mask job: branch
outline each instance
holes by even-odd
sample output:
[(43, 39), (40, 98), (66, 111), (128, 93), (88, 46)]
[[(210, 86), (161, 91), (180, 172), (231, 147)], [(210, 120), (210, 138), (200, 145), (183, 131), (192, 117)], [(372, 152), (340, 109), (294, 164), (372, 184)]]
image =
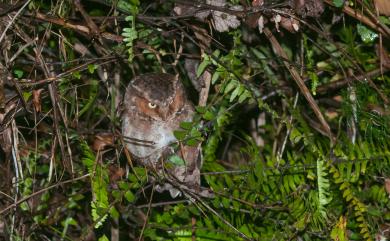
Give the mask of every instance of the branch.
[(316, 116), (320, 122), (325, 132), (330, 139), (333, 144), (333, 136), (330, 128), (313, 97), (307, 87), (304, 83), (304, 81), (295, 67), (288, 62), (288, 57), (286, 53), (283, 49), (280, 44), (272, 33), (268, 28), (264, 28), (264, 33), (268, 38), (270, 42), (276, 55), (281, 58), (286, 68), (288, 69), (299, 88), (301, 92), (306, 99), (313, 110)]

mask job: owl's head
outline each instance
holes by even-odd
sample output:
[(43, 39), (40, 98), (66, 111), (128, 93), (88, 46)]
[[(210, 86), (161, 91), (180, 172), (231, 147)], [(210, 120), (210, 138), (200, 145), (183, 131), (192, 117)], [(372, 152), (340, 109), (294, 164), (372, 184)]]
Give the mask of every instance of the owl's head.
[(151, 73), (138, 76), (133, 79), (126, 90), (125, 97), (125, 107), (137, 112), (140, 116), (150, 118), (161, 121), (166, 121), (178, 114), (184, 106), (185, 102), (185, 94), (183, 86), (176, 76), (170, 74), (160, 73)]

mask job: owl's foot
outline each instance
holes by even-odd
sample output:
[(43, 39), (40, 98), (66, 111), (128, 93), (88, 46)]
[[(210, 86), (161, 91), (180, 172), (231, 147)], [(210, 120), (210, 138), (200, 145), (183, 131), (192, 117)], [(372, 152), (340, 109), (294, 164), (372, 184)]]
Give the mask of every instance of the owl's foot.
[(155, 190), (160, 193), (164, 192), (165, 191), (169, 191), (171, 197), (174, 198), (180, 197), (182, 194), (182, 192), (174, 187), (170, 184), (168, 183), (166, 183), (161, 185), (159, 184), (155, 186)]
[(199, 197), (209, 198), (213, 198), (214, 194), (211, 190), (207, 188), (201, 187), (200, 182), (200, 173), (198, 169), (195, 170), (191, 173), (186, 172), (184, 167), (177, 167), (172, 170), (168, 170), (164, 173), (160, 171), (157, 172), (157, 175), (162, 178), (160, 183), (155, 186), (155, 190), (160, 193), (165, 191), (169, 191), (171, 197), (174, 198), (181, 197), (184, 193), (184, 196), (188, 197), (192, 197), (195, 195)]

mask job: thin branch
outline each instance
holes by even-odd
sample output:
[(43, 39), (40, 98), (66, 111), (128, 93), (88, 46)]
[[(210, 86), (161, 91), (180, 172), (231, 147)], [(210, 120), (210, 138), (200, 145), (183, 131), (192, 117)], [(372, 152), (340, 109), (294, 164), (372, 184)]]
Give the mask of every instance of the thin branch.
[(331, 141), (333, 144), (334, 138), (328, 123), (326, 121), (317, 104), (303, 80), (294, 66), (289, 63), (287, 54), (283, 49), (275, 37), (269, 29), (270, 28), (264, 28), (264, 33), (268, 38), (272, 45), (275, 53), (281, 58), (286, 68), (288, 69), (299, 88), (313, 110), (314, 112)]
[(48, 187), (40, 190), (29, 195), (19, 200), (18, 200), (13, 204), (12, 204), (0, 211), (0, 215), (1, 215), (10, 209), (11, 209), (24, 202), (35, 196), (45, 192), (56, 187), (69, 183), (75, 182), (76, 181), (81, 180), (90, 176), (90, 174), (85, 174), (85, 175), (65, 181), (59, 182)]
[(25, 3), (18, 11), (7, 25), (2, 34), (0, 37), (0, 43), (1, 43), (5, 36), (8, 29), (9, 29), (16, 19), (24, 9), (31, 1), (32, 0), (29, 0), (25, 2)]

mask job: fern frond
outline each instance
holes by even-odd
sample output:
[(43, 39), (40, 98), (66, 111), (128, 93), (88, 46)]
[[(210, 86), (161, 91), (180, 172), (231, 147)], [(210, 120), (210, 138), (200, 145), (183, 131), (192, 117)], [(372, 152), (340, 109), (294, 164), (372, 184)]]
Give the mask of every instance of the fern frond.
[(91, 187), (93, 199), (91, 202), (92, 218), (95, 223), (95, 228), (99, 228), (107, 218), (110, 210), (110, 205), (109, 205), (107, 188), (108, 184), (108, 173), (107, 169), (102, 165), (96, 164), (96, 159), (92, 151), (84, 141), (81, 145), (83, 155), (82, 160), (83, 164), (86, 166), (91, 177)]
[(318, 194), (318, 198), (319, 202), (317, 203), (319, 204), (318, 209), (322, 217), (325, 218), (327, 217), (326, 206), (326, 205), (330, 203), (332, 199), (329, 188), (330, 188), (330, 183), (328, 177), (327, 179), (328, 172), (327, 174), (327, 169), (325, 166), (325, 161), (318, 159), (317, 162), (317, 176)]

